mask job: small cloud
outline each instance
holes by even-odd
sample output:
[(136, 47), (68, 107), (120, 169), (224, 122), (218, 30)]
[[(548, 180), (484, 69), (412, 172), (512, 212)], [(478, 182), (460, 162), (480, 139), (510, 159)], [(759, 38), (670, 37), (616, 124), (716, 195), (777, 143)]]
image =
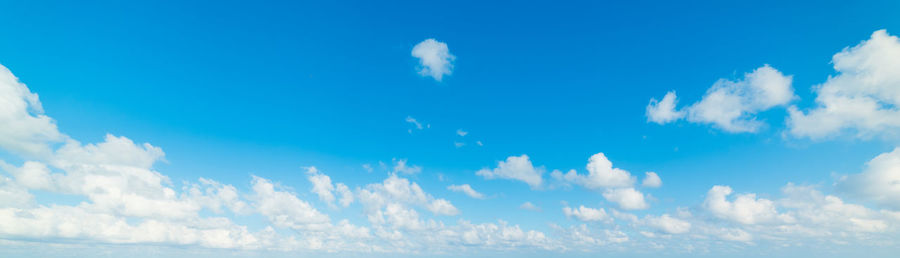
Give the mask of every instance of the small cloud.
[(483, 146), (483, 143), (480, 141), (476, 141), (476, 144), (479, 146)]
[(480, 193), (475, 190), (468, 184), (465, 184), (461, 185), (451, 185), (447, 187), (447, 189), (456, 192), (460, 192), (465, 194), (469, 196), (470, 197), (477, 199), (483, 199), (486, 197), (481, 193)]
[(645, 177), (642, 182), (642, 186), (646, 187), (655, 188), (659, 187), (663, 184), (659, 176), (654, 172), (645, 172)]
[(413, 126), (413, 128), (408, 129), (408, 133), (412, 134), (414, 130), (422, 130), (431, 128), (430, 124), (424, 124), (419, 121), (411, 116), (406, 116), (408, 117), (404, 120)]
[(424, 77), (429, 76), (433, 78), (437, 81), (442, 81), (443, 75), (451, 75), (455, 58), (449, 51), (447, 44), (438, 41), (432, 38), (429, 38), (415, 45), (411, 52), (411, 56), (418, 58), (420, 64), (418, 68), (420, 75)]
[(462, 142), (454, 142), (454, 144), (456, 148), (460, 148), (464, 146), (466, 144)]
[(397, 158), (393, 159), (394, 163), (393, 172), (395, 173), (410, 174), (416, 174), (422, 171), (422, 167), (415, 165), (407, 165), (407, 160), (405, 159), (395, 159)]
[(363, 169), (369, 173), (371, 173), (375, 170), (374, 169), (371, 165), (367, 163), (362, 165)]
[(532, 211), (541, 211), (541, 208), (537, 206), (530, 202), (525, 202), (519, 206), (520, 209)]
[(468, 133), (469, 132), (462, 130), (464, 129), (459, 129), (456, 131), (457, 135), (458, 135), (462, 137), (466, 136)]

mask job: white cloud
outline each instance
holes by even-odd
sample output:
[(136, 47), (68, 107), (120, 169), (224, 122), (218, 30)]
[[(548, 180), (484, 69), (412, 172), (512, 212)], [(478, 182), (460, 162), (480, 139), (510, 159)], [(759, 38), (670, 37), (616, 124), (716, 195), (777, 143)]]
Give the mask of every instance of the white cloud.
[(447, 187), (447, 189), (456, 192), (461, 192), (469, 196), (470, 197), (477, 199), (483, 199), (486, 197), (481, 193), (480, 193), (475, 190), (468, 184), (464, 184), (462, 185), (451, 185)]
[(454, 206), (448, 201), (444, 199), (434, 199), (427, 207), (428, 210), (436, 214), (450, 216), (458, 215), (459, 213), (458, 209)]
[(874, 202), (895, 209), (900, 209), (900, 148), (895, 148), (893, 151), (881, 154), (867, 162), (865, 170), (861, 173), (847, 176), (838, 182), (837, 188), (854, 196)]
[(506, 159), (506, 161), (499, 161), (497, 167), (493, 169), (484, 168), (476, 172), (476, 174), (487, 179), (496, 179), (494, 178), (508, 179), (521, 181), (527, 183), (533, 189), (539, 188), (542, 184), (543, 180), (542, 176), (545, 171), (544, 167), (534, 167), (528, 156), (524, 154), (520, 156), (511, 156)]
[(744, 224), (754, 224), (774, 221), (780, 217), (775, 208), (774, 202), (767, 199), (757, 198), (755, 194), (750, 193), (737, 195), (734, 201), (730, 201), (725, 198), (732, 194), (732, 189), (727, 186), (716, 185), (709, 190), (703, 206), (715, 216), (719, 218), (733, 221)]
[(409, 174), (415, 174), (419, 173), (423, 170), (420, 166), (414, 165), (407, 165), (408, 163), (406, 159), (395, 159), (397, 158), (393, 159), (394, 164), (393, 171), (394, 173)]
[(252, 188), (255, 195), (251, 197), (253, 204), (260, 213), (268, 218), (269, 221), (276, 226), (289, 228), (297, 230), (320, 230), (328, 227), (330, 218), (326, 215), (313, 208), (309, 203), (298, 198), (294, 194), (284, 191), (277, 190), (274, 184), (263, 178), (253, 176)]
[(587, 165), (588, 175), (579, 175), (574, 169), (564, 174), (558, 171), (554, 171), (553, 176), (559, 180), (570, 182), (580, 185), (592, 190), (615, 187), (629, 187), (633, 185), (636, 179), (627, 171), (613, 167), (611, 161), (609, 161), (603, 153), (598, 153), (591, 156)]
[(520, 209), (532, 211), (541, 211), (541, 208), (537, 206), (530, 202), (525, 202), (519, 206)]
[(658, 217), (653, 216), (649, 216), (644, 219), (648, 225), (668, 234), (681, 234), (686, 233), (690, 230), (691, 226), (690, 222), (672, 217), (668, 214), (664, 214)]
[(642, 182), (642, 186), (647, 187), (656, 188), (661, 186), (662, 184), (661, 178), (654, 172), (645, 172), (645, 177)]
[(51, 154), (51, 148), (49, 144), (63, 141), (67, 137), (59, 132), (53, 119), (45, 115), (37, 94), (33, 93), (22, 83), (5, 67), (0, 64), (0, 114), (0, 139), (0, 148), (30, 157), (45, 157)]
[(604, 221), (611, 222), (612, 219), (606, 212), (602, 207), (597, 209), (586, 207), (582, 205), (577, 208), (564, 207), (563, 212), (567, 217), (574, 218), (580, 221), (585, 222), (589, 222)]
[(456, 132), (457, 135), (461, 137), (467, 136), (468, 132), (463, 130), (464, 129), (458, 129)]
[(873, 32), (870, 39), (850, 48), (846, 48), (833, 56), (832, 61), (837, 75), (828, 78), (826, 82), (815, 87), (817, 107), (804, 112), (795, 107), (789, 109), (790, 116), (787, 122), (791, 134), (798, 137), (821, 138), (847, 131), (855, 132), (858, 137), (884, 136), (897, 137), (897, 132), (900, 127), (900, 71), (900, 44), (900, 40), (895, 36), (891, 36), (884, 29)]
[(603, 197), (607, 200), (618, 204), (620, 208), (627, 210), (638, 210), (650, 208), (649, 207), (645, 200), (644, 194), (638, 191), (633, 188), (617, 188), (615, 189), (608, 189), (603, 192)]
[(430, 124), (426, 124), (424, 125), (416, 119), (408, 115), (405, 121), (413, 126), (413, 128), (409, 129), (408, 128), (408, 133), (412, 134), (414, 129), (417, 130), (423, 130), (427, 128), (430, 128)]
[(353, 194), (352, 193), (347, 186), (341, 183), (332, 184), (331, 178), (328, 176), (319, 172), (314, 166), (307, 168), (308, 179), (313, 185), (311, 192), (315, 193), (323, 202), (333, 205), (336, 198), (336, 194), (340, 194), (340, 201), (341, 206), (346, 207), (350, 205), (354, 200)]
[(420, 67), (418, 68), (420, 75), (433, 77), (437, 81), (441, 81), (444, 75), (451, 75), (455, 58), (449, 51), (447, 44), (438, 41), (432, 38), (429, 38), (415, 45), (412, 50), (411, 55), (419, 59)]
[(675, 91), (668, 91), (661, 101), (657, 101), (655, 98), (651, 98), (650, 102), (646, 108), (646, 115), (648, 119), (648, 122), (652, 122), (660, 124), (664, 124), (678, 120), (685, 116), (685, 112), (676, 110), (677, 100)]
[(685, 117), (689, 122), (711, 124), (725, 131), (734, 133), (755, 132), (764, 124), (756, 119), (756, 114), (774, 107), (786, 105), (795, 98), (791, 85), (793, 77), (784, 75), (767, 64), (751, 72), (744, 75), (744, 79), (735, 81), (720, 79), (709, 88), (701, 100), (687, 107), (680, 111), (676, 111), (675, 106), (677, 100), (674, 92), (668, 92), (661, 102), (652, 99), (647, 108), (648, 121), (663, 124)]

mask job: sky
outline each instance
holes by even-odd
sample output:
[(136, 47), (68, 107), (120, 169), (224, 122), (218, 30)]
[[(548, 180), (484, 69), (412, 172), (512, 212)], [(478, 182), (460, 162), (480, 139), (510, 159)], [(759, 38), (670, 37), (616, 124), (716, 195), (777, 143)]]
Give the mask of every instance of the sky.
[(691, 1), (455, 2), (417, 1), (255, 1), (0, 1), (0, 127), (0, 257), (504, 257), (798, 257), (893, 257), (900, 249), (900, 106), (900, 3), (893, 1)]

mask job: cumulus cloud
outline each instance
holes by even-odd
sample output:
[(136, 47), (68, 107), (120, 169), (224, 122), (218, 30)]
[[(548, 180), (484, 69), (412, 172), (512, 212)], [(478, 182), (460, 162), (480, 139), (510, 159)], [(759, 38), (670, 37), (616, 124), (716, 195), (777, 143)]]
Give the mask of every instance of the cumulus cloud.
[(642, 186), (647, 187), (656, 188), (661, 186), (662, 184), (661, 178), (654, 172), (645, 172), (645, 177), (642, 182)]
[(652, 122), (660, 124), (664, 124), (678, 120), (685, 116), (685, 112), (676, 110), (677, 100), (675, 91), (671, 91), (666, 93), (662, 100), (656, 100), (655, 98), (651, 98), (650, 102), (646, 108), (646, 115), (648, 119), (648, 122)]
[(629, 187), (634, 184), (635, 178), (627, 171), (618, 168), (614, 168), (612, 164), (603, 153), (598, 153), (591, 156), (587, 165), (588, 175), (584, 175), (578, 174), (575, 170), (571, 170), (563, 175), (560, 171), (554, 171), (553, 176), (559, 180), (577, 184), (589, 189), (598, 189), (614, 187)]
[(756, 119), (756, 114), (774, 107), (787, 105), (794, 97), (792, 85), (792, 77), (784, 75), (767, 64), (749, 73), (744, 74), (744, 78), (736, 81), (721, 79), (714, 83), (700, 100), (678, 112), (675, 107), (677, 100), (674, 92), (668, 92), (662, 101), (651, 100), (647, 108), (648, 121), (662, 124), (674, 121), (684, 117), (690, 122), (710, 124), (730, 133), (755, 132), (764, 124)]
[(331, 178), (328, 176), (319, 172), (314, 166), (307, 168), (308, 179), (313, 185), (311, 192), (315, 193), (322, 201), (332, 206), (336, 198), (336, 195), (340, 195), (340, 201), (341, 206), (346, 207), (350, 205), (354, 200), (353, 194), (345, 184), (339, 183), (332, 184)]
[(731, 195), (733, 191), (730, 187), (726, 186), (716, 185), (709, 190), (703, 205), (710, 212), (717, 217), (744, 224), (751, 224), (774, 221), (780, 217), (777, 212), (773, 201), (767, 199), (757, 198), (755, 194), (751, 193), (737, 195), (734, 201), (727, 200), (727, 196)]
[(900, 71), (900, 44), (900, 40), (895, 36), (890, 35), (884, 30), (878, 30), (873, 33), (869, 39), (851, 48), (846, 48), (832, 57), (832, 62), (837, 75), (828, 78), (826, 82), (813, 88), (816, 93), (816, 107), (805, 112), (794, 106), (789, 109), (788, 127), (791, 134), (798, 137), (821, 138), (847, 131), (852, 132), (859, 137), (883, 136), (897, 137), (897, 132), (900, 127)]
[(452, 72), (455, 56), (450, 53), (447, 44), (436, 40), (432, 38), (429, 38), (415, 45), (412, 50), (411, 55), (419, 59), (419, 74), (423, 76), (430, 76), (437, 81), (441, 81), (444, 75), (450, 75)]
[(516, 180), (524, 182), (528, 184), (533, 189), (539, 188), (542, 184), (543, 180), (542, 176), (545, 171), (544, 167), (534, 167), (528, 156), (524, 154), (520, 156), (510, 156), (504, 161), (499, 161), (497, 167), (492, 169), (484, 168), (476, 172), (476, 174), (487, 179), (495, 179), (495, 178)]
[(465, 184), (461, 185), (451, 185), (447, 187), (447, 189), (456, 192), (460, 192), (465, 194), (469, 196), (470, 197), (477, 199), (483, 199), (486, 197), (481, 193), (480, 193), (475, 190), (468, 184)]
[(253, 177), (252, 188), (255, 195), (252, 198), (253, 204), (261, 214), (267, 217), (275, 226), (285, 227), (297, 230), (314, 229), (320, 229), (325, 228), (330, 221), (329, 217), (312, 207), (309, 203), (298, 198), (292, 193), (285, 191), (276, 189), (275, 185), (266, 179), (258, 177)]
[(583, 222), (588, 222), (605, 221), (609, 222), (613, 220), (606, 212), (602, 207), (597, 209), (586, 207), (582, 205), (577, 208), (564, 207), (563, 212), (567, 217), (576, 219)]
[(691, 226), (690, 222), (673, 217), (668, 214), (664, 214), (658, 217), (653, 216), (649, 216), (644, 219), (647, 224), (657, 229), (662, 232), (669, 234), (681, 234), (686, 233), (690, 230)]
[(881, 154), (867, 162), (865, 169), (862, 173), (847, 176), (838, 182), (837, 188), (856, 197), (867, 200), (895, 209), (900, 209), (900, 148), (895, 148), (893, 151)]
[(649, 206), (645, 200), (644, 194), (634, 189), (635, 188), (624, 188), (608, 189), (603, 192), (603, 197), (608, 201), (613, 202), (618, 204), (620, 208), (627, 210), (640, 210), (649, 208)]

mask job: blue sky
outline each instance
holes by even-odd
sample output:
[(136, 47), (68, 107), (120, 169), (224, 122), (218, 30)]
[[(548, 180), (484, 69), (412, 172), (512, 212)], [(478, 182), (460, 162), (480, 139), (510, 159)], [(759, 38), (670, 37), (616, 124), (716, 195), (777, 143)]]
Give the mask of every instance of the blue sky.
[[(898, 3), (892, 1), (740, 2), (531, 2), (421, 2), (168, 2), (0, 2), (0, 64), (10, 71), (0, 84), (1, 115), (0, 150), (0, 221), (22, 226), (0, 226), (1, 252), (14, 256), (41, 256), (75, 252), (97, 257), (96, 249), (124, 255), (134, 246), (169, 256), (213, 255), (412, 256), (530, 256), (565, 255), (753, 257), (818, 252), (819, 256), (843, 257), (864, 252), (890, 256), (900, 238), (900, 190), (888, 182), (900, 179), (900, 152), (895, 153), (900, 127), (900, 63)], [(200, 236), (217, 229), (232, 232), (224, 242), (173, 237), (176, 227)], [(643, 183), (648, 171), (661, 177), (661, 187)], [(478, 191), (474, 198), (449, 186), (464, 185)], [(67, 232), (63, 221), (91, 221)], [(675, 106), (660, 105), (669, 91)], [(118, 233), (100, 234), (91, 228), (107, 228)], [(733, 189), (719, 202), (723, 188)], [(346, 234), (340, 226), (359, 229)], [(520, 208), (528, 201), (536, 210)], [(407, 191), (392, 191), (401, 183)]]

